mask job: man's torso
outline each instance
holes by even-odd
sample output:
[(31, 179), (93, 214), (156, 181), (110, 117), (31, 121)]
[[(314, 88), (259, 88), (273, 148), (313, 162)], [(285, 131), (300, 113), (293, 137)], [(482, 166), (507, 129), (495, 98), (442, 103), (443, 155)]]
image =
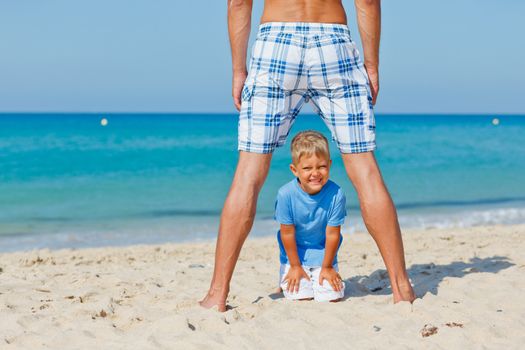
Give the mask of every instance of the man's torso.
[(264, 11), (261, 19), (261, 23), (274, 22), (300, 22), (323, 23), (335, 23), (346, 24), (347, 20), (345, 11), (340, 0), (265, 0)]

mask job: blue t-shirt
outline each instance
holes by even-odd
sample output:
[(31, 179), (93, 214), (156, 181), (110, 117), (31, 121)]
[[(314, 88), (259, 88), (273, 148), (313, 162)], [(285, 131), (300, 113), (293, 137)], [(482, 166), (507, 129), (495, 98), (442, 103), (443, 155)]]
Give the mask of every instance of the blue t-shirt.
[[(298, 179), (294, 179), (279, 189), (275, 205), (275, 219), (279, 224), (295, 225), (295, 235), (298, 254), (301, 264), (305, 266), (321, 266), (324, 258), (327, 226), (339, 226), (343, 224), (346, 214), (346, 198), (340, 187), (329, 179), (320, 192), (313, 195), (306, 193), (299, 185)], [(280, 263), (285, 264), (289, 263), (280, 235), (280, 229), (277, 234), (280, 251)], [(333, 264), (337, 264), (337, 254), (335, 255)], [(341, 235), (339, 246), (343, 240)]]

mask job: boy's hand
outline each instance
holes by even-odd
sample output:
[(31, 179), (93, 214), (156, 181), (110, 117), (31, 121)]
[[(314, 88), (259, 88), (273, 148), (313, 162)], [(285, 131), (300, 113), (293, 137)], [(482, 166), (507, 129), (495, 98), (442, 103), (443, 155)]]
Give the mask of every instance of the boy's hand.
[(300, 280), (303, 278), (310, 280), (309, 276), (307, 274), (302, 267), (303, 266), (291, 266), (287, 274), (284, 278), (285, 279), (282, 280), (287, 282), (287, 292), (291, 293), (295, 293), (299, 291), (300, 284)]
[(324, 280), (327, 280), (335, 291), (341, 291), (343, 284), (342, 279), (338, 273), (333, 267), (322, 267), (319, 277), (319, 284), (322, 285)]

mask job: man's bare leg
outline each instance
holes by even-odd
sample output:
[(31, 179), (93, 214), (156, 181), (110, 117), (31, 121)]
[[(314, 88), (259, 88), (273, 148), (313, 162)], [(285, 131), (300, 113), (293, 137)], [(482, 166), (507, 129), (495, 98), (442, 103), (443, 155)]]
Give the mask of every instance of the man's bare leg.
[(215, 266), (210, 288), (204, 299), (199, 304), (207, 309), (216, 306), (221, 312), (226, 310), (226, 299), (229, 292), (229, 284), (243, 244), (252, 227), (255, 215), (258, 196), (266, 178), (269, 170), (272, 155), (251, 153), (240, 151), (239, 160), (232, 184), (224, 205), (221, 216), (215, 256)]
[(377, 244), (387, 269), (393, 293), (394, 303), (401, 301), (413, 301), (415, 296), (407, 275), (404, 256), (404, 249), (396, 211), (394, 204), (383, 180), (373, 152), (352, 154), (342, 154), (343, 161), (348, 175), (357, 192), (364, 222), (369, 232)]

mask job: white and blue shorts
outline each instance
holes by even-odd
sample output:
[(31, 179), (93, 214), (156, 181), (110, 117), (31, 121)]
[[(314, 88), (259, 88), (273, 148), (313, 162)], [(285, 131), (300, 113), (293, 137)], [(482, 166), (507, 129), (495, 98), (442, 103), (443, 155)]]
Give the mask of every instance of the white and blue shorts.
[(355, 153), (373, 151), (375, 147), (375, 121), (369, 84), (367, 74), (355, 44), (351, 39), (348, 27), (342, 24), (275, 22), (261, 24), (252, 49), (248, 75), (242, 91), (242, 101), (239, 119), (238, 150), (259, 153), (270, 153), (284, 144), (297, 115), (305, 102), (310, 102), (330, 130), (333, 139), (342, 153)]
[[(288, 283), (284, 280), (290, 268), (290, 264), (281, 264), (279, 278), (281, 288), (286, 299), (293, 300), (299, 300), (312, 298), (316, 301), (320, 302), (335, 301), (343, 298), (344, 296), (345, 285), (342, 282), (342, 287), (340, 291), (334, 290), (328, 281), (324, 280), (323, 284), (319, 284), (319, 277), (321, 270), (321, 266), (301, 266), (311, 280), (303, 279), (300, 280), (298, 292), (287, 292)], [(333, 268), (338, 271), (337, 265)]]

